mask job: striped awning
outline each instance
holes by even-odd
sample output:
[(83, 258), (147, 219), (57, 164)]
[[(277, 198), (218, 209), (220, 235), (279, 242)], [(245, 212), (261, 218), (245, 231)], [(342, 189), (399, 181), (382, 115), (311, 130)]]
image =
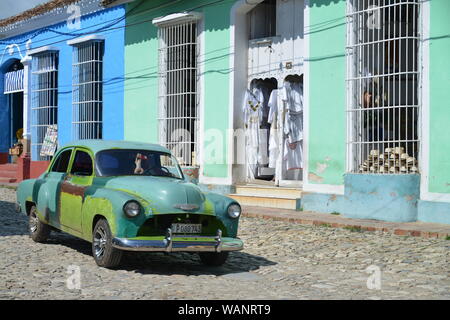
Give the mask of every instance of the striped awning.
[(4, 94), (12, 93), (17, 92), (23, 91), (23, 79), (24, 71), (25, 70), (21, 69), (19, 70), (5, 73), (4, 90)]

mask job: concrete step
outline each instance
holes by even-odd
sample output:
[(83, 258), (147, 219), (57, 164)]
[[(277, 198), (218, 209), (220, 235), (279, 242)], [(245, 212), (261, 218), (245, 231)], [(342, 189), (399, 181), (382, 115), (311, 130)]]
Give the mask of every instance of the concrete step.
[(17, 164), (13, 164), (7, 163), (9, 164), (1, 164), (0, 167), (0, 171), (15, 171), (13, 172), (17, 171), (18, 167), (18, 165)]
[(242, 195), (257, 196), (265, 197), (266, 196), (272, 197), (293, 198), (301, 198), (302, 194), (302, 190), (298, 188), (277, 187), (269, 186), (265, 186), (243, 185), (236, 185), (236, 194)]
[(253, 206), (273, 208), (278, 208), (296, 210), (300, 210), (300, 204), (301, 198), (284, 197), (264, 196), (251, 195), (235, 194), (229, 194), (228, 196), (236, 200), (242, 205), (249, 206)]
[(15, 178), (17, 175), (17, 171), (11, 171), (13, 170), (6, 171), (8, 170), (2, 170), (0, 167), (0, 177), (9, 178)]
[(17, 179), (16, 178), (0, 177), (0, 184), (7, 183), (13, 183), (17, 181)]

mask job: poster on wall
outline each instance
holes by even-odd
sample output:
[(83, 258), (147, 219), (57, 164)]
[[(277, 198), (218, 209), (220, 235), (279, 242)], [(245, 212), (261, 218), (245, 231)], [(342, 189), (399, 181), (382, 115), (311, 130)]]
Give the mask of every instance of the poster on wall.
[(46, 134), (44, 139), (40, 153), (41, 158), (42, 157), (49, 156), (53, 156), (56, 150), (57, 146), (57, 125), (55, 124), (53, 125), (49, 125), (47, 128)]

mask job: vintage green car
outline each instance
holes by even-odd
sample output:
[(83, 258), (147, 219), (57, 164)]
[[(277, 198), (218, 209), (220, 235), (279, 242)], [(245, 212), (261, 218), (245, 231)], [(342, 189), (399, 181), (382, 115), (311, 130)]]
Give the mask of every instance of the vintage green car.
[(243, 249), (243, 243), (237, 236), (238, 224), (242, 208), (236, 201), (228, 197), (210, 192), (202, 192), (198, 186), (187, 181), (176, 159), (168, 149), (158, 145), (123, 141), (85, 140), (74, 142), (58, 150), (46, 171), (39, 178), (27, 180), (20, 183), (17, 190), (17, 211), (28, 215), (30, 236), (35, 242), (42, 242), (47, 239), (52, 229), (63, 231), (92, 243), (93, 257), (99, 266), (110, 268), (118, 266), (122, 258), (123, 250), (151, 252), (197, 252), (205, 265), (218, 266), (225, 262), (229, 252)]

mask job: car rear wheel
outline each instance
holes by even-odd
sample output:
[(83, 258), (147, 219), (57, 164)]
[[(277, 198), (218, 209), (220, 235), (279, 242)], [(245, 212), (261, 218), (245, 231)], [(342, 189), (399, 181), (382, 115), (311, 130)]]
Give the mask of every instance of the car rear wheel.
[(199, 255), (200, 259), (202, 263), (208, 266), (219, 266), (223, 265), (226, 261), (228, 257), (228, 252), (222, 252), (218, 253), (210, 252), (200, 252)]
[(123, 252), (121, 250), (117, 249), (112, 246), (112, 235), (108, 223), (105, 219), (100, 219), (96, 224), (94, 228), (93, 233), (92, 250), (94, 259), (98, 266), (108, 268), (112, 268), (117, 266), (120, 264)]
[(33, 205), (30, 209), (29, 216), (29, 230), (31, 239), (36, 242), (45, 242), (48, 238), (50, 234), (51, 229), (49, 228), (51, 227), (46, 224), (41, 222), (38, 217), (37, 215), (37, 211), (36, 206)]

